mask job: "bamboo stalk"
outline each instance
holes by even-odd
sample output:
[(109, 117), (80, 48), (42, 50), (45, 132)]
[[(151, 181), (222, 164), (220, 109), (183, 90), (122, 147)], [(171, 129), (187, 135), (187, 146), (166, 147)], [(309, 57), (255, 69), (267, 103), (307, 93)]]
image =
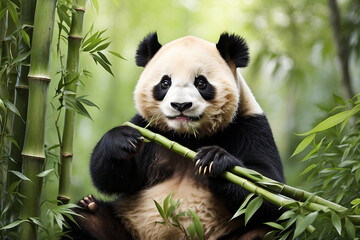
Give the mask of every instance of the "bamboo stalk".
[[(305, 206), (311, 211), (323, 210), (324, 212), (328, 212), (328, 208), (335, 210), (342, 213), (347, 210), (347, 208), (316, 196), (313, 196), (310, 200), (309, 198), (312, 194), (302, 190), (291, 187), (266, 177), (253, 170), (237, 166), (230, 171), (232, 172), (225, 171), (221, 176), (229, 181), (230, 181), (241, 186), (245, 189), (258, 195), (261, 195), (270, 202), (281, 207), (293, 207), (293, 202), (302, 205), (303, 203), (301, 199), (305, 201), (308, 200), (311, 202)], [(197, 153), (183, 146), (149, 130), (138, 126), (129, 122), (125, 122), (124, 125), (132, 127), (140, 131), (141, 134), (148, 140), (153, 141), (183, 156), (193, 160), (196, 154)], [(352, 222), (358, 225), (360, 224), (360, 216), (356, 215), (347, 216), (352, 220)], [(266, 190), (259, 186), (251, 182), (252, 181), (257, 182), (263, 186), (265, 185), (270, 191)], [(274, 192), (283, 194), (289, 198), (289, 199), (282, 197), (271, 192), (269, 192), (274, 190)], [(234, 173), (241, 175), (246, 178), (235, 175)], [(293, 199), (294, 195), (298, 199)]]
[[(23, 208), (21, 214), (21, 219), (27, 219), (31, 217), (40, 217), (40, 198), (42, 186), (42, 178), (36, 176), (43, 170), (45, 157), (44, 149), (45, 127), (45, 117), (47, 97), (47, 93), (50, 80), (50, 56), (55, 14), (56, 0), (38, 0), (35, 11), (33, 37), (31, 53), (31, 60), (29, 74), (28, 78), (29, 82), (29, 95), (27, 117), (27, 124), (25, 132), (25, 139), (22, 153), (23, 159), (23, 173), (32, 181), (23, 181), (21, 187), (21, 193), (27, 197), (23, 201)], [(37, 239), (37, 225), (28, 223), (22, 223), (19, 230), (18, 239), (24, 240)]]
[[(19, 148), (12, 143), (11, 150), (11, 156), (14, 161), (9, 161), (8, 165), (8, 169), (17, 171), (21, 172), (22, 166), (22, 158), (21, 153), (23, 146), (26, 126), (24, 120), (27, 116), (28, 94), (29, 90), (27, 76), (29, 72), (30, 56), (28, 56), (19, 67), (15, 88), (15, 95), (14, 104), (20, 114), (22, 118), (14, 115), (12, 120), (13, 124), (12, 129), (13, 137), (16, 141), (19, 147)], [(20, 4), (20, 24), (25, 32), (27, 33), (31, 42), (33, 28), (35, 8), (36, 4), (36, 0), (22, 0)], [(31, 50), (22, 38), (19, 48), (19, 52), (25, 53)], [(8, 173), (8, 185), (19, 179), (14, 175), (14, 174)], [(16, 201), (11, 212), (16, 215), (20, 208)]]
[[(67, 70), (68, 74), (65, 80), (67, 82), (73, 82), (66, 87), (75, 99), (76, 95), (80, 68), (79, 56), (83, 32), (83, 21), (84, 17), (86, 0), (79, 0), (74, 8), (74, 11), (72, 15), (72, 21), (68, 41)], [(73, 158), (73, 149), (74, 129), (76, 112), (70, 109), (66, 109), (65, 114), (65, 118), (62, 141), (60, 145), (61, 150), (60, 163), (60, 171), (59, 190), (57, 199), (61, 201), (64, 205), (70, 201), (71, 187), (72, 162)]]
[(254, 173), (249, 174), (249, 170), (244, 168), (237, 166), (229, 171), (235, 174), (242, 176), (260, 185), (265, 187), (273, 192), (278, 193), (296, 200), (304, 202), (308, 200), (312, 196), (312, 202), (320, 204), (336, 211), (340, 213), (348, 211), (348, 209), (340, 205), (327, 200), (316, 195), (314, 196), (309, 192), (275, 181), (254, 171)]

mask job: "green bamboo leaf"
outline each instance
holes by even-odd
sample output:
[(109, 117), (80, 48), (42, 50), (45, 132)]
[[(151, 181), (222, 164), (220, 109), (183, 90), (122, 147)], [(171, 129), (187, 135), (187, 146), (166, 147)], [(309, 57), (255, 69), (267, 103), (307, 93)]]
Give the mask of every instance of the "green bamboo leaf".
[(360, 103), (350, 110), (344, 111), (334, 115), (328, 118), (321, 122), (316, 126), (314, 128), (307, 132), (302, 134), (298, 134), (299, 136), (303, 136), (326, 130), (337, 125), (342, 122), (354, 115), (358, 112), (360, 111)]
[(162, 208), (159, 203), (155, 200), (153, 200), (157, 208), (158, 212), (159, 212), (161, 217), (162, 217), (165, 222), (166, 220), (166, 216), (163, 209)]
[(359, 183), (360, 177), (360, 169), (357, 169), (355, 173), (355, 178), (357, 183)]
[(103, 59), (98, 56), (94, 54), (91, 54), (95, 62), (99, 62), (102, 67), (113, 76), (114, 76), (109, 65), (105, 63)]
[(13, 137), (9, 136), (7, 136), (6, 139), (11, 141), (19, 150), (21, 150), (20, 147), (17, 142)]
[(300, 235), (300, 234), (304, 232), (307, 227), (313, 223), (318, 215), (318, 212), (313, 212), (309, 214), (308, 214), (305, 218), (301, 216), (296, 220), (296, 227), (294, 233), (293, 239), (294, 239)]
[(7, 9), (6, 8), (2, 8), (0, 11), (0, 20), (3, 18), (7, 11)]
[(351, 238), (355, 238), (355, 228), (353, 224), (349, 218), (347, 217), (345, 217), (345, 226), (347, 233)]
[(250, 219), (260, 207), (261, 206), (263, 202), (263, 198), (261, 196), (257, 196), (256, 198), (251, 201), (248, 205), (246, 209), (245, 216), (245, 226), (247, 223)]
[(92, 120), (93, 120), (90, 115), (88, 111), (86, 109), (81, 103), (82, 102), (76, 101), (76, 109), (79, 114), (80, 112), (80, 114), (85, 116)]
[(5, 3), (10, 14), (13, 21), (16, 25), (19, 25), (19, 20), (17, 12), (18, 6), (14, 3), (13, 2), (8, 0), (4, 0)]
[(29, 222), (29, 220), (18, 220), (16, 221), (15, 221), (1, 228), (0, 230), (4, 230), (13, 228), (24, 222)]
[(16, 64), (25, 60), (31, 53), (31, 51), (29, 51), (22, 53), (18, 54), (18, 56), (14, 59), (13, 64)]
[(91, 53), (96, 52), (97, 52), (101, 51), (105, 49), (109, 46), (111, 42), (106, 42), (108, 43), (105, 43), (96, 47), (96, 48), (91, 51)]
[(188, 228), (189, 229), (187, 229), (190, 236), (190, 239), (193, 240), (195, 237), (196, 231), (195, 230), (195, 226), (193, 222)]
[(19, 171), (9, 170), (9, 172), (11, 172), (17, 176), (21, 179), (27, 181), (32, 181), (30, 179), (20, 172)]
[(97, 32), (92, 35), (87, 39), (86, 38), (87, 36), (91, 31), (93, 27), (94, 26), (92, 26), (89, 32), (86, 34), (81, 47), (82, 50), (87, 46), (98, 37), (99, 33), (100, 32)]
[(294, 216), (295, 214), (293, 211), (289, 210), (285, 212), (278, 218), (278, 221), (280, 221), (288, 219)]
[(28, 47), (31, 48), (30, 42), (30, 38), (28, 34), (22, 29), (21, 28), (21, 32), (22, 38)]
[(53, 169), (50, 169), (46, 170), (36, 175), (39, 177), (45, 177), (46, 176), (53, 171), (55, 170)]
[(291, 157), (292, 157), (303, 151), (313, 140), (314, 139), (316, 134), (314, 133), (308, 136), (304, 139), (303, 140), (297, 147)]
[(6, 99), (6, 100), (3, 101), (3, 102), (5, 105), (9, 110), (17, 115), (23, 120), (18, 110), (13, 103), (12, 103)]
[(97, 52), (97, 53), (104, 61), (106, 63), (110, 66), (111, 66), (111, 63), (110, 62), (105, 55), (101, 52)]
[(193, 210), (189, 209), (189, 211), (193, 217), (193, 221), (195, 228), (196, 233), (199, 239), (199, 240), (203, 240), (203, 228), (200, 222), (199, 218), (195, 212)]
[(333, 225), (341, 237), (342, 226), (341, 222), (341, 218), (334, 212), (332, 212), (331, 215), (331, 220)]
[(100, 109), (98, 106), (89, 100), (87, 99), (82, 98), (86, 96), (81, 96), (83, 97), (78, 97), (77, 100), (84, 104), (88, 106), (95, 107), (98, 109)]
[(282, 231), (286, 229), (281, 225), (277, 223), (273, 222), (266, 222), (265, 224), (271, 227)]
[(242, 204), (237, 211), (230, 220), (230, 221), (239, 216), (243, 214), (244, 212), (245, 214), (245, 209), (244, 209), (247, 204), (254, 195), (254, 193), (250, 193), (247, 197), (243, 202)]
[(170, 201), (170, 199), (173, 193), (170, 193), (165, 199), (163, 203), (163, 209), (166, 213), (167, 212), (169, 203)]
[(308, 166), (300, 175), (301, 176), (307, 173), (313, 169), (317, 167), (317, 164), (312, 164)]
[(110, 53), (119, 58), (127, 61), (127, 59), (126, 59), (118, 53), (113, 51), (107, 51)]

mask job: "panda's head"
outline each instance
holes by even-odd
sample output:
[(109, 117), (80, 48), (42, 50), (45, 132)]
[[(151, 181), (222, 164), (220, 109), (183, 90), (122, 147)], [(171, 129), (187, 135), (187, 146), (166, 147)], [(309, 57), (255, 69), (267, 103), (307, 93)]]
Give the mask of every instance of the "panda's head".
[(221, 35), (217, 45), (201, 39), (189, 36), (178, 39), (163, 46), (158, 42), (157, 33), (150, 33), (139, 45), (136, 56), (136, 64), (145, 68), (138, 81), (134, 94), (136, 106), (140, 114), (153, 126), (164, 131), (172, 131), (183, 134), (197, 134), (201, 136), (211, 135), (227, 126), (234, 118), (239, 106), (240, 97), (241, 79), (237, 78), (236, 68), (247, 66), (249, 59), (248, 48), (243, 38), (225, 33)]

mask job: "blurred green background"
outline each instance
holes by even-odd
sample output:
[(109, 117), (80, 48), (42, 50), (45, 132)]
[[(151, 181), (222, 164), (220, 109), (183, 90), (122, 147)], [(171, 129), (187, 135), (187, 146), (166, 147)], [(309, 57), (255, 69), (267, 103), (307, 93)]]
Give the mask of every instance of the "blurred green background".
[[(89, 99), (99, 106), (100, 110), (94, 108), (88, 109), (94, 121), (77, 114), (74, 147), (72, 190), (72, 201), (76, 201), (85, 195), (91, 193), (99, 195), (92, 184), (89, 172), (89, 160), (93, 147), (106, 131), (130, 119), (136, 112), (132, 96), (135, 85), (142, 69), (136, 66), (134, 58), (138, 44), (148, 32), (158, 31), (159, 41), (163, 44), (186, 35), (192, 35), (216, 43), (221, 33), (225, 31), (241, 35), (247, 40), (250, 50), (251, 61), (248, 67), (242, 70), (243, 75), (268, 117), (284, 163), (287, 182), (293, 185), (299, 185), (301, 180), (298, 176), (305, 166), (296, 159), (290, 157), (301, 138), (294, 135), (310, 129), (312, 123), (322, 116), (322, 106), (330, 106), (333, 102), (333, 94), (346, 97), (346, 93), (340, 79), (336, 48), (329, 18), (329, 7), (327, 1), (300, 0), (288, 0), (284, 1), (270, 0), (265, 1), (255, 0), (170, 0), (166, 1), (154, 0), (140, 0), (134, 1), (114, 0), (112, 1), (98, 1), (98, 10), (88, 3), (85, 18), (85, 33), (94, 25), (94, 31), (107, 29), (105, 34), (112, 42), (109, 48), (121, 54), (126, 61), (107, 54), (112, 64), (114, 77), (93, 62), (90, 56), (83, 54), (81, 58), (81, 66), (92, 73), (92, 78), (84, 78), (78, 95), (87, 95)], [(349, 43), (350, 74), (353, 80), (352, 85), (354, 92), (359, 92), (360, 88), (359, 50), (360, 13), (358, 0), (345, 0), (339, 2), (345, 34)], [(58, 144), (55, 126), (56, 111), (48, 104), (46, 143), (48, 147)], [(53, 43), (53, 76), (49, 91), (50, 102), (60, 77), (54, 73), (60, 68), (59, 57)], [(56, 198), (57, 190), (52, 183), (58, 181), (54, 173), (47, 178), (44, 193), (52, 196), (44, 196), (47, 200)], [(51, 153), (47, 160), (47, 168), (52, 168), (57, 160)], [(62, 53), (66, 55), (66, 45), (61, 42)], [(346, 28), (348, 21), (352, 23), (351, 28)], [(55, 42), (57, 37), (54, 33)]]

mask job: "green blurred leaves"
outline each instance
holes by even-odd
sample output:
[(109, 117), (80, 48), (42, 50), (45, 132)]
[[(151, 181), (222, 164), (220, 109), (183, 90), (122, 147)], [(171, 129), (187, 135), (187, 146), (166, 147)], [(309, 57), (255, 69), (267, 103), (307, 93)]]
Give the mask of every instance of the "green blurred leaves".
[[(162, 219), (161, 223), (158, 221), (154, 223), (164, 225), (164, 227), (172, 226), (181, 230), (184, 234), (186, 236), (193, 240), (197, 237), (197, 239), (202, 240), (204, 237), (203, 227), (202, 226), (199, 218), (195, 212), (191, 209), (187, 210), (189, 211), (179, 212), (177, 211), (180, 204), (180, 200), (174, 201), (172, 197), (173, 193), (170, 193), (164, 200), (162, 206), (155, 200), (153, 200), (158, 211)], [(179, 218), (181, 217), (192, 218), (192, 222), (186, 230)]]

